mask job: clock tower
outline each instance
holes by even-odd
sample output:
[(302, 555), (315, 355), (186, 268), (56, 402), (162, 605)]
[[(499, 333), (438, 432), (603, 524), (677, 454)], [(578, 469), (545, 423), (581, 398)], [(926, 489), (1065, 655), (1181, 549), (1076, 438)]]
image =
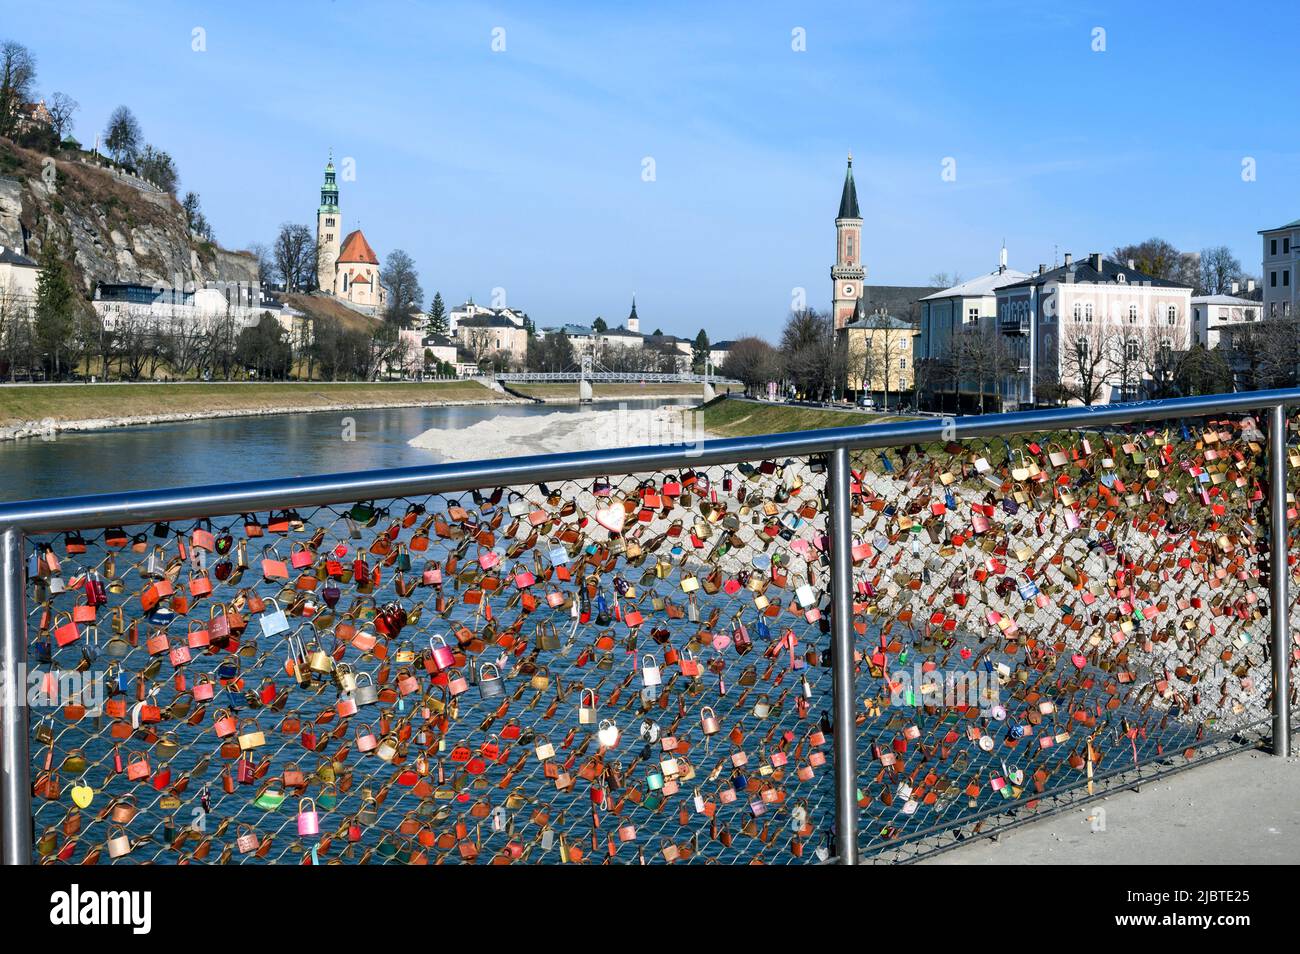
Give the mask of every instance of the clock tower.
[(833, 282), (832, 313), (836, 331), (841, 331), (852, 318), (862, 292), (865, 270), (861, 263), (861, 234), (862, 226), (852, 169), (852, 157), (850, 152), (838, 215), (835, 220), (837, 235), (836, 264), (830, 269)]

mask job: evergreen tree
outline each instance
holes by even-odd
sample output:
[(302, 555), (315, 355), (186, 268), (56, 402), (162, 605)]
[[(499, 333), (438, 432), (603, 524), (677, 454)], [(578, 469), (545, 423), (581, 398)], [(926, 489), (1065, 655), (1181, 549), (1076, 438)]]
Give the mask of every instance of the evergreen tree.
[(709, 338), (705, 330), (701, 327), (694, 341), (692, 349), (692, 362), (693, 370), (697, 373), (703, 373), (707, 365), (710, 348)]
[(56, 377), (61, 376), (65, 367), (70, 366), (75, 349), (74, 336), (78, 308), (65, 259), (64, 248), (52, 235), (43, 243), (40, 257), (34, 319), (34, 328), (37, 351), (49, 375)]
[(599, 334), (603, 333), (608, 330), (607, 324), (602, 317), (598, 316), (593, 323), (592, 327), (595, 332)]
[(449, 336), (449, 324), (446, 315), (445, 305), (441, 296), (440, 292), (435, 292), (429, 311), (429, 320), (428, 329), (430, 334), (446, 337)]

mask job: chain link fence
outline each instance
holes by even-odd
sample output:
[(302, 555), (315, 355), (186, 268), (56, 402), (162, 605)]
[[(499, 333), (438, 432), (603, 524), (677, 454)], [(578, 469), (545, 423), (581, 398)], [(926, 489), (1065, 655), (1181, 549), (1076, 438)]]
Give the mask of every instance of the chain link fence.
[[(813, 863), (835, 859), (848, 824), (837, 824), (831, 478), (826, 454), (770, 452), (766, 459), (479, 489), (29, 535), (23, 541), (33, 860), (42, 863)], [(899, 862), (1260, 741), (1272, 708), (1267, 415), (1231, 412), (1112, 425), (949, 440), (929, 421), (919, 443), (901, 438), (850, 453), (851, 620), (858, 853)]]

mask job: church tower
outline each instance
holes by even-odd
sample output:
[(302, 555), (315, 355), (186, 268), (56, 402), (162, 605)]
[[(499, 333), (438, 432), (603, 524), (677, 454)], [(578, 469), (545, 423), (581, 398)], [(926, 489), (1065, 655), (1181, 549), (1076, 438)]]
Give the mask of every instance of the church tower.
[(835, 330), (840, 331), (853, 317), (858, 300), (862, 295), (865, 270), (861, 263), (861, 233), (863, 221), (860, 215), (852, 169), (852, 157), (850, 152), (838, 215), (835, 220), (837, 235), (836, 263), (830, 271), (833, 280), (832, 311)]
[(324, 172), (324, 182), (321, 188), (321, 201), (318, 210), (317, 233), (316, 237), (319, 256), (317, 267), (317, 284), (319, 289), (328, 293), (334, 293), (337, 261), (339, 255), (342, 232), (342, 223), (339, 208), (339, 195), (332, 151)]

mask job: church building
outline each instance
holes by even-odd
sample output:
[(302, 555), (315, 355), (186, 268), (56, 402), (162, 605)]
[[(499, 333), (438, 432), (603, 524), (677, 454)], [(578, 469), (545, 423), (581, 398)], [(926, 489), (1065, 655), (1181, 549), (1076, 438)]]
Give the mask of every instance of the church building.
[(343, 235), (336, 171), (331, 156), (325, 168), (317, 221), (318, 273), (318, 287), (364, 313), (377, 316), (383, 313), (387, 305), (387, 293), (380, 280), (380, 262), (360, 228)]

